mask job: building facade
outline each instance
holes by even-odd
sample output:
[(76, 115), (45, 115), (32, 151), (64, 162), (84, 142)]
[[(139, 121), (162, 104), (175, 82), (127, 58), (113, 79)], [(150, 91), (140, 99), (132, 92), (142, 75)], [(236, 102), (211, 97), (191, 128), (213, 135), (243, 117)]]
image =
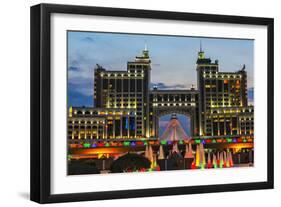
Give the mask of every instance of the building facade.
[(149, 52), (146, 48), (140, 56), (136, 56), (134, 61), (127, 62), (127, 71), (110, 71), (105, 69), (101, 66), (97, 65), (94, 71), (94, 106), (89, 108), (77, 107), (70, 107), (68, 119), (68, 138), (73, 140), (78, 139), (116, 139), (159, 138), (159, 120), (161, 116), (169, 114), (182, 114), (190, 117), (191, 123), (190, 130), (191, 132), (190, 137), (197, 137), (244, 136), (253, 136), (254, 132), (254, 107), (248, 105), (247, 90), (247, 74), (244, 67), (236, 72), (220, 72), (218, 61), (212, 62), (210, 58), (205, 58), (205, 54), (201, 49), (198, 53), (197, 66), (197, 89), (193, 88), (189, 90), (160, 90), (156, 88), (151, 89), (151, 61), (149, 56)]
[[(218, 61), (212, 62), (210, 58), (206, 58), (204, 53), (200, 48), (197, 61), (197, 82), (199, 95), (198, 97), (199, 101), (198, 102), (199, 112), (198, 116), (200, 124), (200, 129), (199, 136), (217, 136), (234, 134), (239, 135), (242, 129), (238, 128), (243, 125), (239, 122), (244, 119), (240, 119), (237, 117), (250, 117), (253, 122), (253, 106), (248, 107), (247, 88), (247, 74), (245, 70), (245, 66), (240, 70), (236, 72), (220, 72)], [(214, 112), (219, 114), (214, 114)]]
[(135, 118), (135, 138), (145, 137), (149, 137), (149, 115), (150, 111), (149, 104), (149, 89), (151, 69), (150, 60), (148, 50), (144, 50), (141, 56), (137, 56), (134, 61), (127, 63), (127, 71), (107, 71), (97, 64), (94, 74), (94, 106), (100, 108), (114, 108), (122, 110), (123, 109), (134, 109), (136, 113)]
[(136, 130), (135, 125), (135, 110), (126, 109), (104, 108), (82, 107), (70, 107), (68, 117), (68, 139), (72, 140), (89, 139), (108, 139), (117, 138), (115, 139), (124, 138), (135, 138), (135, 134)]

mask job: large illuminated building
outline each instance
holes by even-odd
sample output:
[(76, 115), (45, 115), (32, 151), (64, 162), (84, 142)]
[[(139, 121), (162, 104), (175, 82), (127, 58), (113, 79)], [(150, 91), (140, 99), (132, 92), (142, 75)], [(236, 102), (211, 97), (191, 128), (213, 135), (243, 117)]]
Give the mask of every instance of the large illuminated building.
[(252, 135), (254, 133), (253, 128), (253, 115), (254, 110), (253, 106), (248, 106), (247, 89), (247, 75), (245, 70), (245, 66), (240, 70), (236, 72), (219, 72), (219, 67), (218, 60), (212, 62), (210, 58), (205, 58), (204, 52), (200, 49), (198, 55), (197, 64), (198, 92), (199, 90), (198, 102), (199, 112), (198, 116), (200, 124), (200, 136), (248, 135)]
[(197, 67), (197, 89), (193, 88), (186, 90), (160, 90), (155, 87), (151, 90), (151, 61), (149, 55), (149, 51), (145, 48), (141, 56), (137, 56), (135, 60), (127, 63), (127, 70), (117, 71), (107, 70), (101, 66), (97, 65), (94, 72), (94, 106), (86, 108), (84, 107), (70, 107), (68, 119), (68, 138), (73, 141), (83, 139), (91, 140), (100, 139), (159, 139), (159, 120), (161, 116), (169, 114), (182, 114), (190, 117), (191, 122), (190, 131), (190, 136), (198, 138), (219, 137), (227, 136), (230, 137), (248, 136), (253, 137), (254, 131), (254, 107), (248, 105), (247, 90), (247, 74), (245, 70), (245, 66), (240, 70), (236, 72), (220, 72), (218, 61), (212, 62), (210, 58), (206, 58), (202, 49), (198, 52)]
[(133, 62), (127, 62), (127, 71), (108, 71), (98, 65), (97, 66), (94, 73), (94, 103), (95, 107), (100, 108), (113, 108), (122, 110), (123, 109), (134, 109), (136, 115), (130, 120), (128, 120), (129, 124), (134, 130), (129, 136), (135, 138), (145, 137), (149, 137), (150, 103), (149, 97), (150, 91), (149, 92), (150, 77), (151, 71), (150, 60), (148, 50), (144, 49), (142, 56), (137, 56)]

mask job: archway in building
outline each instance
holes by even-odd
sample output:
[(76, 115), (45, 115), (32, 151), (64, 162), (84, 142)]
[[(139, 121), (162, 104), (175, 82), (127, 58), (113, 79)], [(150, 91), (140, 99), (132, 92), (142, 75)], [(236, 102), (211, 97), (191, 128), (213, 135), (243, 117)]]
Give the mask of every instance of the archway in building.
[(160, 139), (165, 140), (185, 140), (190, 139), (191, 135), (191, 117), (185, 114), (173, 113), (171, 114), (166, 114), (160, 117), (159, 116), (158, 125), (158, 134)]
[(185, 131), (185, 132), (189, 137), (193, 137), (196, 132), (197, 125), (196, 123), (195, 108), (186, 108), (188, 107), (182, 108), (171, 107), (167, 108), (160, 108), (154, 109), (153, 125), (153, 129), (155, 133), (155, 137), (160, 138), (160, 137), (163, 132), (163, 130), (159, 125), (163, 126), (163, 121), (167, 121), (166, 122), (170, 119), (172, 114), (174, 114), (178, 116), (180, 124)]

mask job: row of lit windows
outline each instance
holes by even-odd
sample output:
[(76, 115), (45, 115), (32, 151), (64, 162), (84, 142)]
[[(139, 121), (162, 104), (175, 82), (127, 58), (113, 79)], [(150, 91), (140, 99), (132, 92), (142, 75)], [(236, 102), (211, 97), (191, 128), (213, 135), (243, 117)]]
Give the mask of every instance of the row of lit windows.
[(145, 72), (141, 69), (139, 69), (135, 70), (134, 68), (130, 68), (128, 72), (129, 73), (136, 73), (134, 74), (139, 73), (137, 74), (141, 73), (143, 73)]
[(222, 99), (224, 100), (215, 100), (207, 101), (206, 99), (206, 104), (217, 105), (228, 105), (235, 104), (236, 106), (237, 102), (239, 106), (240, 104), (240, 100), (238, 99), (229, 99), (231, 100), (227, 99)]
[(221, 74), (217, 73), (219, 74), (206, 73), (204, 70), (203, 75), (203, 77), (206, 78), (213, 78), (228, 79), (238, 79), (242, 78), (242, 75), (238, 74), (237, 75), (223, 74)]
[(206, 99), (214, 97), (215, 98), (226, 98), (230, 97), (228, 98), (240, 97), (240, 93), (236, 93), (224, 92), (209, 92), (205, 94)]
[(96, 129), (102, 126), (98, 125), (68, 125), (68, 129)]
[[(74, 110), (73, 114), (74, 113), (76, 115), (128, 115), (133, 112), (129, 111), (86, 111)], [(96, 118), (98, 118), (97, 116)]]
[(212, 100), (214, 101), (226, 99), (236, 99), (240, 98), (240, 94), (222, 93), (224, 94), (214, 93), (216, 94), (206, 94), (205, 98), (207, 102), (208, 101), (212, 101)]
[(211, 103), (207, 103), (206, 106), (213, 108), (222, 107), (228, 107), (239, 106), (241, 105), (240, 101), (236, 101), (238, 102), (233, 102), (229, 103), (225, 102), (221, 103), (221, 102), (216, 103), (216, 102)]
[[(227, 126), (230, 126), (228, 125), (224, 126), (224, 123), (223, 121), (217, 121), (215, 122), (214, 122), (211, 124), (206, 125), (207, 128), (212, 128), (212, 126), (215, 126), (219, 124), (221, 129), (226, 129)], [(240, 128), (241, 129), (243, 128), (252, 129), (255, 127), (252, 125), (240, 125), (239, 129)], [(235, 129), (237, 128), (233, 128), (231, 129)], [(227, 122), (225, 122), (225, 123), (229, 123)]]
[[(121, 104), (116, 104), (112, 103), (110, 104), (109, 102), (108, 106), (111, 107), (115, 107), (120, 108), (118, 107), (123, 108), (136, 108), (137, 105), (132, 103), (132, 104), (125, 103)], [(138, 104), (140, 106), (143, 104), (140, 104), (142, 103)]]
[(254, 112), (254, 109), (253, 108), (249, 109), (245, 109), (245, 108), (243, 109), (232, 109), (226, 110), (228, 109), (220, 110), (212, 110), (211, 113), (241, 113), (241, 112), (245, 113)]
[(250, 130), (241, 130), (241, 133), (239, 134), (252, 134), (254, 133)]
[(239, 119), (243, 122), (244, 121), (250, 121), (255, 119), (252, 117), (245, 117), (247, 118), (244, 117)]
[(70, 135), (69, 134), (68, 139), (99, 139), (103, 138), (102, 134), (100, 137), (95, 135), (91, 135), (93, 136), (89, 135), (84, 135), (82, 138), (80, 134), (80, 136), (76, 135)]
[(97, 129), (99, 130), (95, 129), (90, 129), (92, 130), (70, 130), (69, 129), (68, 134), (78, 135), (76, 134), (99, 134), (97, 133), (101, 134), (103, 133), (103, 129)]
[(124, 99), (117, 97), (119, 98), (109, 97), (111, 98), (107, 100), (109, 100), (113, 102), (113, 101), (118, 102), (122, 102), (120, 101), (125, 102), (135, 102), (136, 101), (140, 102), (144, 99), (139, 98), (135, 99), (137, 98), (133, 98), (127, 99), (129, 98), (122, 98)]
[(69, 120), (68, 123), (71, 124), (104, 124), (105, 123), (104, 119), (103, 121), (97, 120)]
[(197, 68), (205, 72), (205, 71), (216, 73), (218, 70), (218, 64), (214, 63), (210, 63), (212, 62), (208, 63), (201, 63), (197, 65)]
[(196, 103), (153, 103), (153, 106), (196, 106)]
[(153, 94), (152, 94), (154, 98), (166, 98), (164, 99), (173, 98), (179, 98), (183, 99), (190, 98), (188, 99), (193, 98), (194, 98), (195, 94), (168, 94), (170, 93), (164, 94), (159, 94), (155, 93)]
[[(219, 118), (213, 118), (215, 119), (210, 119), (206, 120), (207, 125), (209, 124), (210, 127), (212, 122), (214, 124), (219, 123), (232, 123), (236, 125), (237, 124), (237, 120), (233, 121), (235, 120), (228, 120), (223, 118), (217, 119)], [(253, 128), (253, 121), (241, 122), (241, 121), (239, 122), (241, 126), (252, 126)]]
[(245, 124), (241, 123), (240, 127), (242, 128), (253, 129), (253, 127), (254, 129), (253, 124)]
[(130, 73), (120, 73), (122, 74), (118, 73), (110, 74), (111, 73), (106, 74), (108, 73), (101, 73), (100, 76), (104, 78), (112, 78), (114, 79), (116, 77), (120, 78), (121, 77), (144, 77), (144, 74), (142, 73), (132, 73), (128, 72)]
[(221, 93), (228, 91), (239, 91), (240, 89), (240, 85), (235, 85), (225, 84), (224, 86), (210, 85), (205, 85), (205, 88), (207, 92), (212, 91), (217, 91)]
[(153, 101), (159, 101), (164, 102), (164, 101), (168, 102), (172, 101), (170, 102), (175, 101), (180, 101), (178, 102), (184, 101), (182, 102), (191, 101), (195, 101), (195, 100), (190, 98), (190, 97), (184, 99), (178, 98), (172, 98), (174, 97), (166, 99), (158, 97), (159, 98), (154, 98)]
[(216, 98), (218, 99), (214, 98), (210, 99), (211, 98), (206, 98), (206, 102), (208, 103), (209, 101), (210, 103), (213, 102), (211, 103), (222, 102), (236, 101), (240, 101), (240, 99), (238, 98), (234, 99), (236, 98), (228, 99), (230, 98)]
[[(87, 122), (82, 124), (82, 123), (80, 124), (71, 122), (68, 126), (69, 129), (101, 129), (105, 126), (109, 126), (102, 123), (98, 123), (94, 124)], [(136, 120), (136, 124), (138, 125), (142, 125), (142, 117), (137, 117)], [(108, 121), (108, 124), (113, 124), (113, 122), (112, 121)], [(118, 124), (120, 121), (120, 119), (116, 119), (114, 120), (119, 121)]]
[(139, 69), (143, 68), (144, 69), (148, 69), (148, 65), (147, 64), (141, 65), (143, 64), (129, 64), (128, 67), (130, 69), (134, 69), (135, 68)]
[(119, 97), (117, 98), (121, 97), (119, 98), (123, 97), (128, 98), (126, 97), (131, 97), (133, 101), (135, 98), (142, 98), (143, 94), (141, 93), (109, 93), (109, 97)]
[[(237, 119), (239, 118), (237, 114), (229, 114), (217, 115), (213, 115), (212, 113), (212, 116), (206, 116), (206, 119), (209, 120), (213, 119), (213, 120), (218, 118), (222, 119), (233, 118)], [(254, 120), (254, 118), (250, 118), (246, 121)], [(239, 120), (242, 122), (240, 118)]]

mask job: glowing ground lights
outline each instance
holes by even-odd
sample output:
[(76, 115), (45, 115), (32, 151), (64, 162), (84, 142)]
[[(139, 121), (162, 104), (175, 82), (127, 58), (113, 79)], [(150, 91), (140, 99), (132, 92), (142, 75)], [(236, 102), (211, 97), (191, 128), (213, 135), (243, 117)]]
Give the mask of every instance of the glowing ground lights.
[(244, 138), (238, 137), (240, 138), (218, 138), (202, 139), (196, 138), (198, 139), (184, 140), (172, 141), (164, 140), (158, 141), (160, 140), (121, 140), (115, 141), (107, 140), (87, 141), (79, 141), (79, 143), (73, 143), (69, 144), (70, 149), (77, 148), (90, 148), (109, 147), (142, 147), (148, 145), (156, 146), (163, 145), (163, 146), (168, 145), (175, 145), (173, 144), (183, 145), (191, 143), (192, 144), (214, 144), (229, 143), (233, 144), (240, 143), (253, 143), (253, 138), (251, 137), (242, 137)]
[[(213, 154), (210, 150), (204, 148), (204, 145), (201, 143), (196, 145), (196, 149), (194, 152), (191, 147), (191, 143), (186, 145), (185, 152), (185, 156), (181, 158), (183, 161), (187, 160), (191, 160), (189, 166), (184, 166), (183, 170), (184, 169), (208, 169), (223, 168), (227, 168), (234, 167), (234, 163), (232, 157), (232, 152), (228, 150), (214, 152)], [(163, 145), (160, 146), (158, 151), (153, 151), (152, 146), (145, 146), (144, 156), (151, 162), (150, 168), (146, 169), (141, 169), (135, 170), (129, 169), (124, 172), (147, 172), (156, 171), (167, 170), (167, 166), (165, 166), (165, 169), (161, 169), (160, 164), (164, 162), (167, 163), (171, 159), (170, 155), (165, 157), (163, 149)], [(177, 148), (176, 144), (173, 145), (172, 153), (180, 154)]]

